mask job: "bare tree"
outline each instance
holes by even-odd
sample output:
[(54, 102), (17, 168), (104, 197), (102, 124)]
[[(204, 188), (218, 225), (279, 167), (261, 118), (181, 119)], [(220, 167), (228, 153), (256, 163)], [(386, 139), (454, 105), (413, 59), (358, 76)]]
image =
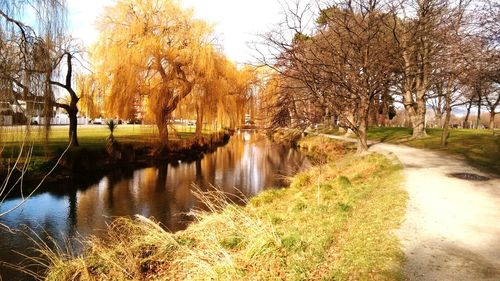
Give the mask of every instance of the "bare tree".
[[(18, 100), (42, 101), (45, 106), (44, 112), (52, 111), (50, 100), (54, 97), (49, 81), (52, 75), (48, 70), (53, 61), (47, 50), (52, 47), (58, 45), (65, 27), (65, 0), (0, 0), (0, 99), (4, 102), (10, 102), (16, 104), (18, 108), (22, 109)], [(27, 118), (25, 133), (19, 148), (19, 153), (14, 163), (7, 168), (6, 175), (0, 187), (0, 196), (2, 200), (15, 189), (20, 187), (22, 192), (22, 183), (29, 164), (32, 152), (30, 136), (29, 120), (33, 112), (31, 107), (27, 105), (23, 113)], [(16, 205), (0, 214), (2, 216), (16, 209), (22, 204), (40, 187), (44, 180), (54, 169), (52, 169), (40, 183), (28, 194), (23, 194), (23, 200)], [(35, 16), (27, 20), (24, 16), (30, 9)], [(16, 179), (14, 171), (21, 171)], [(47, 113), (45, 118), (49, 118)]]
[(449, 134), (449, 128), (452, 110), (451, 108), (460, 104), (461, 96), (462, 92), (459, 83), (459, 76), (464, 74), (462, 72), (466, 63), (465, 56), (467, 52), (462, 47), (468, 35), (466, 28), (468, 15), (466, 15), (466, 10), (470, 3), (470, 0), (460, 0), (455, 7), (448, 4), (444, 15), (448, 18), (440, 27), (442, 34), (442, 48), (438, 57), (440, 60), (437, 66), (437, 71), (441, 74), (435, 79), (440, 81), (436, 84), (441, 85), (441, 94), (444, 100), (444, 107), (445, 119), (443, 125), (443, 129), (441, 137), (441, 147), (446, 147)]
[[(386, 92), (388, 83), (393, 79), (391, 44), (390, 30), (385, 23), (390, 15), (383, 12), (382, 1), (360, 1), (334, 1), (325, 7), (320, 7), (320, 15), (317, 20), (317, 25), (312, 33), (308, 35), (302, 32), (299, 27), (303, 25), (303, 13), (295, 9), (289, 9), (287, 23), (282, 25), (296, 34), (291, 42), (285, 41), (280, 32), (270, 33), (266, 38), (267, 42), (275, 50), (281, 50), (271, 66), (288, 80), (287, 86), (294, 89), (294, 98), (285, 100), (318, 104), (325, 109), (338, 115), (342, 125), (351, 130), (359, 139), (359, 152), (368, 149), (367, 140), (368, 121), (371, 107), (375, 98)], [(284, 109), (293, 114), (297, 111), (293, 105)], [(291, 17), (296, 19), (296, 24), (292, 26), (288, 21)]]
[[(496, 109), (499, 103), (499, 85), (500, 85), (498, 77), (500, 72), (498, 61), (498, 51), (489, 44), (489, 41), (477, 35), (469, 41), (467, 45), (469, 49), (466, 58), (466, 64), (464, 70), (465, 75), (462, 79), (463, 83), (471, 90), (468, 96), (468, 113), (469, 113), (471, 105), (475, 104), (477, 108), (477, 120), (475, 125), (476, 129), (480, 127), (480, 122), (481, 110), (485, 107), (490, 113), (490, 127), (494, 124), (494, 120), (496, 113)], [(465, 121), (468, 121), (468, 114)]]
[(59, 55), (59, 59), (57, 60), (54, 68), (60, 67), (59, 64), (64, 61), (64, 58), (66, 58), (66, 62), (65, 66), (66, 72), (64, 83), (58, 82), (52, 77), (49, 81), (50, 85), (56, 86), (61, 88), (65, 90), (69, 95), (69, 99), (68, 103), (54, 102), (55, 107), (63, 108), (67, 113), (70, 121), (69, 128), (69, 140), (71, 146), (79, 146), (77, 134), (77, 115), (79, 110), (77, 105), (80, 99), (72, 86), (74, 73), (73, 69), (74, 59), (74, 53), (67, 50), (65, 50)]
[(431, 85), (433, 70), (438, 59), (442, 34), (441, 27), (446, 19), (445, 15), (447, 6), (446, 0), (403, 0), (400, 2), (396, 1), (392, 2), (392, 19), (390, 22), (394, 43), (395, 42), (399, 59), (397, 60), (398, 68), (397, 76), (399, 80), (399, 87), (403, 100), (403, 104), (408, 115), (413, 130), (412, 138), (419, 138), (426, 135), (425, 126), (426, 107), (428, 95)]

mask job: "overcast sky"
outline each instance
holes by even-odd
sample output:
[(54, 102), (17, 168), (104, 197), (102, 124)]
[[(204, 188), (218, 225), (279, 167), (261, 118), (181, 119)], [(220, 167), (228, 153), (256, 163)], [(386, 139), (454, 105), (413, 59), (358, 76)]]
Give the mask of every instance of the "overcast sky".
[[(256, 35), (264, 33), (270, 29), (274, 23), (280, 22), (280, 14), (282, 10), (278, 0), (185, 0), (182, 2), (185, 7), (193, 7), (195, 11), (195, 17), (204, 19), (215, 24), (215, 31), (223, 46), (225, 53), (229, 58), (238, 63), (244, 63), (253, 61), (252, 56), (252, 50), (247, 43), (256, 40)], [(102, 12), (104, 7), (113, 5), (114, 0), (68, 0), (69, 20), (69, 28), (75, 38), (81, 39), (87, 46), (93, 43), (97, 39), (98, 34), (94, 26), (95, 20)]]

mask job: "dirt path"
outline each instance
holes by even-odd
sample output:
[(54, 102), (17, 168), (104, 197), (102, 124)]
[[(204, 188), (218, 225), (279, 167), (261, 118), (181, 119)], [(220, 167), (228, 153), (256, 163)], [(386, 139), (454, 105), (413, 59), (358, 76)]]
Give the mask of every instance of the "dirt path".
[[(458, 157), (447, 155), (434, 151), (418, 149), (405, 146), (380, 143), (371, 145), (370, 150), (395, 155), (404, 164), (405, 184), (409, 197), (405, 221), (397, 231), (406, 257), (405, 272), (408, 280), (451, 280), (455, 281), (490, 280), (500, 281), (500, 178), (485, 174), (470, 166)], [(491, 178), (489, 180), (481, 181), (463, 180), (449, 175), (455, 173), (471, 173)], [(328, 136), (337, 139), (348, 140), (342, 137)]]

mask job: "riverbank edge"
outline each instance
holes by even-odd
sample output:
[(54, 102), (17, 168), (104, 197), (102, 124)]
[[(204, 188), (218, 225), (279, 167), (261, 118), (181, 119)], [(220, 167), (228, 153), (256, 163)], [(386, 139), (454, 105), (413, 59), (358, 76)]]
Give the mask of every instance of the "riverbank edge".
[(223, 194), (197, 194), (208, 205), (213, 213), (198, 212), (194, 213), (196, 221), (185, 230), (172, 234), (162, 229), (156, 222), (139, 216), (134, 220), (123, 218), (117, 219), (109, 228), (109, 239), (102, 240), (94, 239), (85, 242), (86, 250), (83, 255), (75, 257), (63, 253), (43, 252), (49, 257), (51, 264), (47, 270), (47, 280), (60, 280), (139, 279), (169, 279), (195, 280), (206, 278), (218, 280), (264, 280), (276, 278), (283, 280), (302, 280), (306, 279), (323, 280), (398, 280), (402, 279), (403, 254), (399, 242), (393, 232), (403, 220), (407, 196), (401, 185), (401, 165), (378, 154), (357, 155), (350, 153), (346, 144), (316, 136), (304, 138), (298, 142), (299, 146), (315, 159), (324, 159), (325, 152), (343, 150), (340, 154), (329, 157), (327, 162), (316, 161), (318, 165), (293, 177), (288, 188), (266, 191), (253, 198), (243, 207), (226, 203)]
[[(205, 154), (210, 153), (227, 144), (234, 132), (227, 130), (212, 133), (199, 139), (179, 140), (170, 141), (169, 151), (160, 155), (154, 153), (157, 148), (156, 144), (136, 146), (125, 142), (118, 145), (126, 150), (127, 155), (121, 159), (115, 159), (110, 152), (106, 151), (106, 144), (103, 144), (102, 149), (95, 151), (80, 147), (71, 148), (59, 159), (63, 152), (40, 167), (36, 167), (25, 173), (22, 180), (24, 196), (36, 189), (36, 192), (55, 191), (53, 192), (64, 191), (65, 187), (79, 188), (95, 183), (108, 173), (118, 170), (130, 170), (149, 167), (161, 164), (176, 164), (180, 162), (192, 162), (203, 158)], [(17, 181), (21, 176), (20, 171), (15, 170), (10, 177), (10, 181), (5, 185), (11, 187), (13, 180)], [(21, 196), (18, 189), (14, 188), (9, 197)], [(6, 175), (0, 175), (0, 181), (5, 182)], [(54, 167), (56, 168), (50, 173), (48, 172)]]
[[(470, 165), (494, 177), (500, 177), (500, 165), (498, 160), (500, 156), (500, 130), (454, 129), (450, 129), (447, 143), (447, 147), (442, 148), (441, 143), (442, 128), (426, 128), (427, 136), (416, 139), (411, 139), (413, 129), (404, 127), (370, 127), (367, 134), (368, 140), (374, 143), (384, 143), (401, 145), (428, 150), (437, 151), (446, 155), (451, 155), (462, 159)], [(332, 135), (343, 136), (345, 133), (338, 130), (337, 128), (313, 130), (310, 133), (320, 133)], [(355, 139), (352, 135), (347, 137)]]

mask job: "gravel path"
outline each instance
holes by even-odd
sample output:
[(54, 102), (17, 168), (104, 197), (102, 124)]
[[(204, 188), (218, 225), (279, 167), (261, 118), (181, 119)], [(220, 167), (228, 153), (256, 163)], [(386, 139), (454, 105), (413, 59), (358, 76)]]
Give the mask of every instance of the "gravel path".
[[(467, 164), (460, 158), (433, 151), (413, 148), (401, 145), (379, 143), (371, 145), (370, 150), (395, 155), (404, 166), (405, 186), (409, 196), (405, 221), (397, 231), (406, 257), (405, 272), (408, 280), (451, 280), (456, 281), (491, 280), (500, 281), (500, 178), (483, 173)], [(471, 173), (490, 178), (482, 181), (461, 179), (451, 176), (454, 173)], [(349, 141), (353, 140), (340, 137), (325, 135), (329, 137)]]

